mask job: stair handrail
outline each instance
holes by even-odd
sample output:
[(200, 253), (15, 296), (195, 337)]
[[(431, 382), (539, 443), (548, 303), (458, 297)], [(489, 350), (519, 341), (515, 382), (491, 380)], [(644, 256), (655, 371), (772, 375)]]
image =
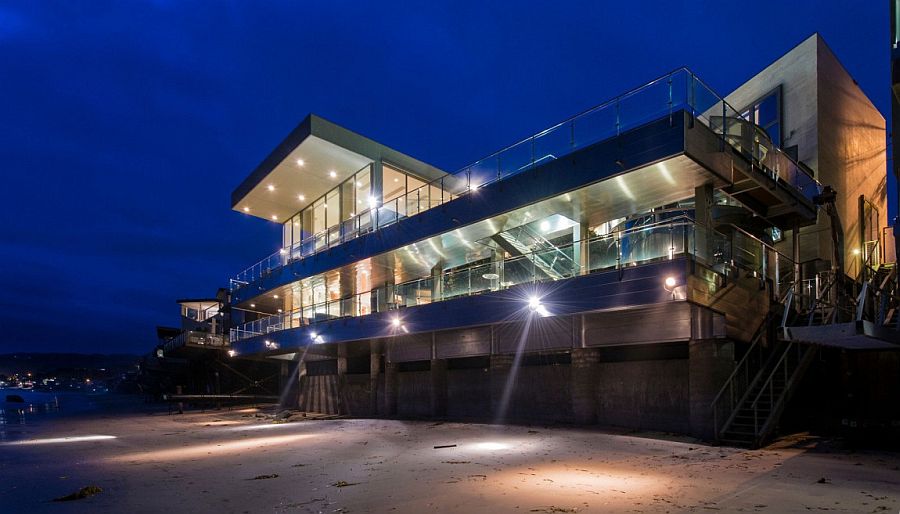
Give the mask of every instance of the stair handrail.
[[(799, 344), (794, 341), (790, 341), (778, 360), (764, 381), (762, 386), (751, 404), (751, 408), (754, 413), (754, 435), (758, 436), (759, 432), (758, 419), (758, 403), (767, 388), (770, 390), (770, 397), (772, 394), (771, 389), (775, 373), (779, 370), (784, 362), (785, 368), (785, 387), (787, 387), (787, 366), (786, 361), (787, 357), (794, 348), (799, 348)], [(774, 398), (772, 398), (772, 412), (774, 412)]]
[[(808, 364), (806, 361), (811, 359), (814, 355), (816, 347), (811, 345), (807, 347), (806, 351), (801, 354), (798, 353), (798, 362), (796, 367), (788, 378), (787, 365), (785, 361), (785, 381), (784, 388), (776, 403), (773, 390), (771, 389), (774, 376), (791, 351), (792, 347), (797, 348), (799, 353), (801, 344), (791, 341), (772, 371), (766, 381), (766, 385), (761, 389), (751, 406), (754, 413), (754, 429), (755, 447), (760, 444), (764, 436), (768, 431), (773, 420), (777, 418), (776, 413), (781, 409), (793, 386), (796, 374)], [(762, 427), (759, 427), (758, 420), (758, 409), (757, 405), (762, 395), (766, 390), (767, 385), (770, 389), (770, 399), (771, 403), (769, 416), (764, 422)]]
[[(715, 436), (719, 437), (718, 411), (717, 404), (723, 396), (728, 390), (732, 391), (731, 398), (732, 400), (731, 411), (728, 418), (733, 417), (734, 412), (736, 411), (735, 406), (741, 402), (734, 402), (734, 392), (733, 390), (734, 380), (743, 367), (749, 366), (747, 363), (749, 358), (760, 343), (768, 325), (771, 320), (771, 314), (767, 314), (756, 331), (752, 339), (750, 346), (727, 379), (710, 405), (713, 412)], [(749, 371), (745, 371), (747, 374), (747, 387), (749, 390)]]

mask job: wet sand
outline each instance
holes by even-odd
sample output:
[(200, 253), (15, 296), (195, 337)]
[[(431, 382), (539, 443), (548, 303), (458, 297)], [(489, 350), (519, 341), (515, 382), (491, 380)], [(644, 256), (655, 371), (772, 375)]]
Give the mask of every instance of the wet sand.
[[(176, 415), (137, 413), (63, 417), (21, 431), (16, 439), (0, 443), (0, 511), (5, 512), (458, 512), (462, 513), (539, 512), (900, 512), (900, 454), (825, 450), (817, 440), (788, 441), (761, 451), (706, 446), (689, 440), (671, 440), (604, 433), (597, 430), (377, 420), (324, 420), (274, 423), (253, 409)], [(103, 493), (84, 499), (62, 503), (50, 501), (89, 485), (99, 486)]]

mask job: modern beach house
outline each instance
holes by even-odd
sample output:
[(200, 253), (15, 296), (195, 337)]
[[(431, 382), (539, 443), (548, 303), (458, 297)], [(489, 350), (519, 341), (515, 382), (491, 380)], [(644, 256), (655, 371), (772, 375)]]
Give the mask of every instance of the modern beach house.
[(817, 404), (802, 384), (829, 382), (833, 370), (862, 355), (897, 355), (895, 252), (886, 214), (886, 122), (818, 35), (813, 35), (729, 94), (721, 96), (687, 68), (673, 71), (456, 171), (443, 170), (314, 115), (305, 118), (232, 193), (233, 210), (283, 227), (276, 252), (231, 278), (229, 343), (234, 358), (282, 361), (292, 404), (304, 410), (356, 416), (566, 422), (670, 431), (738, 444), (759, 445), (772, 434), (786, 415)]

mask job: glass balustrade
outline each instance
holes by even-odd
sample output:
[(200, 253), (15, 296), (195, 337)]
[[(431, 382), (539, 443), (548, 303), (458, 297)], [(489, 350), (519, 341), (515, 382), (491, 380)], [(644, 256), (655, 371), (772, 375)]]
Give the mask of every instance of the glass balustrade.
[[(444, 272), (440, 276), (428, 277), (391, 286), (381, 293), (377, 289), (296, 309), (243, 324), (231, 330), (231, 340), (235, 341), (282, 330), (301, 327), (339, 318), (363, 316), (506, 289), (522, 284), (565, 279), (581, 275), (673, 259), (687, 254), (726, 278), (735, 275), (739, 269), (769, 280), (780, 293), (792, 285), (793, 261), (769, 245), (736, 227), (727, 234), (696, 225), (690, 218), (681, 217), (673, 220), (576, 242), (554, 249), (540, 251)], [(575, 257), (578, 249), (587, 253), (586, 265), (579, 264)]]
[[(818, 193), (820, 186), (807, 170), (795, 162), (780, 149), (758, 136), (745, 119), (690, 71), (682, 68), (571, 118), (464, 168), (408, 192), (381, 205), (375, 205), (332, 227), (309, 237), (290, 248), (284, 248), (238, 274), (231, 282), (233, 290), (265, 277), (268, 273), (295, 260), (304, 258), (372, 231), (392, 225), (405, 218), (416, 215), (453, 200), (485, 185), (510, 177), (544, 163), (678, 111), (685, 110), (720, 136), (729, 144), (778, 181), (796, 188), (809, 198)], [(632, 242), (620, 258), (621, 263), (640, 262), (648, 258), (664, 257), (646, 255), (642, 243)], [(621, 241), (601, 241), (591, 261), (607, 267), (611, 265), (608, 253), (610, 244), (621, 245)], [(542, 273), (540, 262), (532, 262), (532, 275)], [(450, 290), (457, 291), (461, 280), (452, 282)], [(653, 234), (654, 239), (664, 239), (666, 234)]]

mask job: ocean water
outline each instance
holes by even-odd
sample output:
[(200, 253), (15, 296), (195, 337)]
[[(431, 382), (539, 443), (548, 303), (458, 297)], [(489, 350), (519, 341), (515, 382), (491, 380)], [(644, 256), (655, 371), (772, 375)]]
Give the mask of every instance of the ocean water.
[[(0, 388), (0, 441), (14, 440), (32, 428), (62, 415), (86, 413), (99, 409), (103, 403), (103, 395), (73, 392), (39, 391), (14, 388)], [(8, 395), (16, 395), (21, 397), (25, 402), (14, 402), (8, 401)]]

